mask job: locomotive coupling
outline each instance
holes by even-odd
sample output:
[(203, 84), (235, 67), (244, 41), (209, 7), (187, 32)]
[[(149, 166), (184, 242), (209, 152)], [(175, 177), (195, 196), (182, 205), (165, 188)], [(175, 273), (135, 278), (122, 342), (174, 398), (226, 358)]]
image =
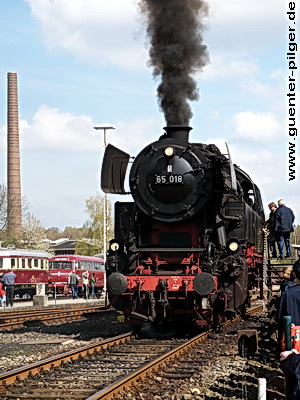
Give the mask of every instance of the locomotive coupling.
[(117, 272), (110, 274), (107, 280), (107, 289), (111, 294), (115, 295), (119, 295), (125, 292), (126, 291), (128, 286), (126, 277), (122, 274), (118, 272)]

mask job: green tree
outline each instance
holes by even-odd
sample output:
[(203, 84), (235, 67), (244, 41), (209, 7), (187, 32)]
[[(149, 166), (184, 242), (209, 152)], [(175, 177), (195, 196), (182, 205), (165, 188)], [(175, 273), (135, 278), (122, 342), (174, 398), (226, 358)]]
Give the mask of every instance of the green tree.
[(79, 228), (68, 226), (66, 226), (63, 232), (63, 237), (66, 237), (70, 239), (71, 240), (79, 240), (86, 236), (88, 233), (88, 229), (84, 228)]
[(46, 229), (46, 235), (47, 239), (52, 240), (56, 240), (62, 238), (62, 233), (58, 227), (51, 227)]
[(75, 254), (77, 254), (89, 256), (93, 256), (98, 253), (99, 249), (97, 246), (97, 243), (94, 244), (94, 240), (92, 239), (81, 239), (83, 240), (79, 240), (76, 246), (75, 250)]
[[(96, 195), (92, 196), (86, 200), (86, 211), (88, 215), (88, 219), (84, 225), (84, 227), (88, 229), (88, 233), (87, 236), (89, 239), (93, 239), (93, 245), (97, 247), (96, 253), (102, 253), (104, 250), (103, 234), (104, 230), (104, 197), (97, 193)], [(112, 207), (110, 202), (108, 199), (107, 204), (107, 243), (113, 236), (113, 232), (112, 225), (113, 227), (112, 212)]]

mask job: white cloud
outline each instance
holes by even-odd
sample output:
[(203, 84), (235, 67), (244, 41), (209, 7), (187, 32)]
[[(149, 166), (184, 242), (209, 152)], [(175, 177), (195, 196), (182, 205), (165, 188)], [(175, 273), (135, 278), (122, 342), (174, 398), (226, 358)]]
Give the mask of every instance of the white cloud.
[(115, 0), (88, 0), (54, 0), (50, 1), (40, 0), (26, 0), (30, 7), (32, 14), (38, 21), (49, 48), (63, 48), (79, 59), (97, 65), (107, 65), (111, 64), (130, 69), (140, 69), (145, 67), (145, 53), (144, 46), (136, 41), (134, 36), (139, 30), (137, 22), (138, 17), (137, 8), (133, 1)]
[(97, 139), (93, 133), (93, 123), (91, 117), (87, 116), (76, 116), (66, 112), (62, 112), (58, 109), (50, 108), (44, 105), (36, 112), (31, 125), (26, 121), (21, 121), (20, 126), (20, 138), (23, 149), (43, 149), (59, 151), (75, 151), (94, 150), (97, 144)]
[[(25, 120), (19, 121), (19, 127), (21, 147), (25, 150), (43, 150), (59, 152), (88, 151), (98, 151), (103, 152), (104, 143), (102, 131), (94, 131), (95, 124), (90, 116), (79, 116), (43, 105), (39, 109), (35, 114), (31, 123)], [(164, 133), (161, 127), (161, 121), (157, 118), (147, 118), (128, 121), (119, 121), (114, 125), (105, 121), (96, 125), (101, 126), (114, 126), (116, 130), (106, 130), (107, 143), (111, 143), (123, 150), (135, 155), (148, 143), (158, 140), (159, 136)], [(0, 134), (3, 139), (3, 147), (6, 147), (7, 126), (0, 127)]]
[[(97, 65), (116, 65), (122, 68), (136, 70), (145, 68), (145, 62), (148, 57), (144, 46), (145, 30), (137, 4), (138, 0), (88, 0), (30, 0), (26, 0), (31, 9), (32, 16), (39, 22), (44, 37), (49, 48), (58, 48), (66, 50), (79, 59)], [(238, 0), (209, 0), (210, 11), (207, 20), (207, 28), (204, 33), (205, 41), (213, 57), (215, 66), (208, 69), (210, 75), (223, 72), (223, 65), (225, 76), (232, 75), (236, 71), (240, 74), (248, 74), (257, 68), (255, 61), (251, 60), (250, 50), (263, 49), (273, 44), (280, 30), (285, 28), (285, 0), (248, 0), (242, 2)], [(215, 56), (222, 53), (232, 53), (228, 60), (221, 56)]]
[(145, 119), (140, 119), (129, 121), (121, 121), (117, 123), (116, 128), (115, 135), (114, 133), (110, 136), (111, 142), (121, 149), (128, 152), (132, 155), (136, 156), (138, 152), (142, 150), (146, 145), (159, 139), (159, 138), (164, 132), (161, 128), (161, 120), (154, 118), (147, 118)]
[(286, 6), (284, 0), (265, 0), (262, 2), (259, 0), (244, 1), (242, 2), (239, 0), (209, 0), (210, 8), (210, 13), (211, 17), (220, 21), (227, 21), (230, 23), (233, 21), (239, 21), (244, 24), (246, 19), (247, 23), (252, 20), (268, 22), (271, 19), (280, 17), (282, 11), (286, 12)]
[(220, 78), (222, 79), (233, 78), (235, 79), (240, 76), (248, 76), (256, 74), (259, 70), (259, 66), (258, 63), (243, 54), (233, 54), (230, 52), (224, 53), (220, 53), (216, 52), (210, 56), (210, 64), (205, 67), (205, 71), (203, 75), (203, 80), (214, 80)]
[(273, 86), (270, 85), (270, 84), (258, 82), (258, 81), (251, 80), (246, 82), (241, 83), (241, 88), (245, 90), (249, 93), (260, 96), (269, 97), (273, 98), (278, 96), (279, 95), (277, 94), (282, 95), (281, 91), (279, 92), (277, 87)]
[(232, 119), (236, 132), (242, 137), (258, 141), (266, 141), (275, 140), (280, 134), (282, 130), (281, 125), (273, 114), (269, 112), (264, 113), (256, 112), (241, 112), (236, 114)]
[(269, 45), (270, 47), (278, 38), (283, 37), (284, 30), (286, 27), (286, 2), (283, 0), (246, 0), (242, 1), (238, 0), (209, 0), (210, 9), (207, 21), (208, 27), (207, 34), (208, 44), (219, 51), (223, 50), (236, 51), (247, 50), (248, 53), (252, 51), (263, 50)]

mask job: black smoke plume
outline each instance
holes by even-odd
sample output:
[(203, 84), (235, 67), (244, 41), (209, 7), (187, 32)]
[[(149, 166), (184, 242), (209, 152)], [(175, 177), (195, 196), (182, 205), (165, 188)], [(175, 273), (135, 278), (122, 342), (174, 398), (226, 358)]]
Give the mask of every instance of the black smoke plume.
[(202, 33), (203, 29), (203, 19), (207, 14), (208, 9), (207, 4), (204, 0), (139, 0), (140, 9), (147, 19), (147, 35), (150, 41), (149, 63), (153, 68), (153, 74), (155, 78), (160, 77), (161, 81), (157, 89), (160, 108), (164, 113), (167, 125), (188, 125), (193, 114), (187, 100), (199, 100), (199, 92), (193, 75), (204, 67), (208, 62), (209, 58), (207, 48), (203, 43)]

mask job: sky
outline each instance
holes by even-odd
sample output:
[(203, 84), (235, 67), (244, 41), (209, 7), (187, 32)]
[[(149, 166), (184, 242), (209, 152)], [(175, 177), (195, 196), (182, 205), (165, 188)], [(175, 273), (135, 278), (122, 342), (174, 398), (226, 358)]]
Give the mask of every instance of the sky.
[[(1, 56), (0, 71), (0, 181), (6, 184), (7, 96), (7, 72), (16, 72), (18, 76), (22, 196), (26, 196), (32, 211), (45, 228), (70, 226), (81, 227), (87, 219), (84, 201), (100, 191), (100, 173), (104, 147), (103, 132), (93, 130), (93, 126), (112, 126), (117, 129), (108, 131), (106, 141), (134, 156), (148, 144), (158, 139), (166, 125), (155, 93), (160, 80), (154, 79), (148, 61), (148, 45), (145, 22), (139, 11), (136, 0), (12, 0), (0, 2), (0, 52)], [(300, 138), (288, 136), (288, 111), (287, 102), (289, 67), (287, 56), (289, 45), (289, 25), (296, 28), (299, 20), (289, 21), (287, 15), (289, 0), (208, 0), (209, 11), (205, 21), (204, 41), (208, 49), (210, 61), (196, 77), (201, 99), (190, 103), (192, 111), (190, 142), (216, 143), (225, 154), (227, 144), (233, 161), (247, 172), (260, 189), (267, 214), (267, 203), (283, 198), (296, 215), (295, 223), (300, 224), (299, 154)], [(295, 180), (289, 182), (289, 142), (292, 138), (296, 152)], [(110, 201), (130, 201), (130, 197), (107, 195)], [(299, 98), (299, 74), (294, 70), (297, 87), (297, 101)], [(299, 101), (297, 102), (297, 121), (299, 121)]]

